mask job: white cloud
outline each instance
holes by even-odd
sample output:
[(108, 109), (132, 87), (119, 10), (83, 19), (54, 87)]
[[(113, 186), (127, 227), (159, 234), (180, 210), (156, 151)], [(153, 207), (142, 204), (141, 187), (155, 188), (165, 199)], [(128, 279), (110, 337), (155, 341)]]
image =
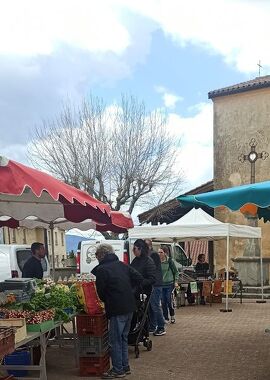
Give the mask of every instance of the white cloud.
[(197, 113), (192, 117), (182, 117), (181, 115), (174, 113), (169, 113), (168, 125), (168, 129), (171, 134), (181, 138), (181, 146), (177, 162), (177, 166), (184, 171), (184, 173), (188, 181), (187, 188), (192, 188), (198, 186), (206, 181), (211, 180), (213, 176), (212, 172), (213, 164), (213, 124), (212, 103), (203, 103), (195, 106), (194, 109), (197, 109)]
[(183, 97), (177, 95), (172, 93), (162, 86), (156, 86), (155, 89), (158, 93), (162, 94), (162, 98), (164, 103), (164, 106), (168, 108), (173, 109), (175, 108), (177, 103), (183, 100)]
[[(61, 45), (66, 45), (87, 51), (98, 53), (111, 52), (122, 55), (133, 43), (131, 35), (133, 26), (128, 17), (123, 17), (124, 12), (129, 11), (148, 18), (168, 36), (181, 46), (189, 44), (198, 46), (206, 50), (211, 54), (221, 54), (226, 62), (238, 68), (242, 72), (251, 73), (258, 72), (257, 64), (260, 59), (263, 66), (262, 74), (266, 74), (270, 67), (270, 51), (267, 47), (270, 30), (269, 16), (270, 12), (270, 2), (260, 0), (207, 0), (203, 1), (193, 0), (188, 1), (180, 0), (95, 0), (91, 1), (87, 0), (23, 0), (1, 1), (0, 14), (0, 54), (11, 54), (28, 56), (53, 54)], [(167, 104), (174, 104), (174, 100), (167, 96)], [(146, 35), (141, 37), (142, 41), (150, 37)], [(140, 56), (141, 51), (136, 51), (136, 56)]]
[(235, 66), (242, 72), (256, 72), (258, 68), (256, 65), (259, 59), (265, 67), (263, 74), (267, 74), (267, 65), (270, 69), (270, 51), (267, 47), (269, 43), (270, 25), (269, 21), (270, 7), (270, 1), (248, 0), (206, 0), (202, 1), (194, 0), (187, 1), (181, 0), (129, 0), (129, 2), (122, 0), (114, 0), (119, 4), (135, 12), (150, 18), (160, 26), (166, 35), (170, 36), (174, 41), (182, 46), (189, 44), (197, 45), (215, 54), (221, 54), (226, 62)]
[(98, 52), (111, 51), (115, 53), (122, 53), (129, 45), (129, 34), (125, 27), (120, 23), (120, 16), (116, 8), (106, 0), (93, 1), (85, 0), (49, 0), (45, 1), (41, 0), (10, 0), (1, 2), (0, 15), (0, 53), (5, 54), (27, 55), (50, 54), (61, 44), (73, 46), (85, 50)]

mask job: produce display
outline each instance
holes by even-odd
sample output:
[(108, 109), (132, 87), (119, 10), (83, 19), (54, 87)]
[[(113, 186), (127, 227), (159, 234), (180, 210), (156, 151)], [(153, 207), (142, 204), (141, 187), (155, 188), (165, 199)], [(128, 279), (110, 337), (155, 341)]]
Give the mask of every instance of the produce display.
[(25, 318), (28, 331), (41, 331), (51, 326), (50, 321), (54, 326), (54, 322), (68, 322), (78, 313), (82, 311), (90, 315), (104, 314), (104, 305), (99, 299), (96, 290), (95, 283), (92, 278), (77, 278), (72, 275), (69, 279), (65, 278), (63, 280), (59, 278), (57, 283), (50, 279), (46, 279), (36, 282), (33, 290), (33, 294), (27, 293), (29, 295), (28, 300), (19, 301), (14, 294), (14, 290), (10, 291), (0, 292), (0, 318), (4, 319)]
[(68, 285), (63, 283), (54, 283), (51, 279), (47, 279), (38, 283), (37, 287), (29, 302), (16, 302), (16, 298), (11, 293), (6, 296), (5, 304), (2, 303), (0, 311), (0, 317), (5, 318), (25, 318), (28, 325), (29, 324), (37, 324), (51, 320), (67, 322), (70, 320), (70, 315), (80, 311), (81, 307), (78, 301), (77, 292), (74, 280), (69, 282), (67, 281)]
[(32, 311), (18, 310), (11, 310), (3, 308), (1, 310), (0, 308), (0, 313), (3, 319), (4, 318), (8, 319), (15, 318), (25, 318), (27, 324), (39, 324), (46, 321), (53, 320), (55, 317), (55, 311), (56, 310), (52, 309), (36, 312)]

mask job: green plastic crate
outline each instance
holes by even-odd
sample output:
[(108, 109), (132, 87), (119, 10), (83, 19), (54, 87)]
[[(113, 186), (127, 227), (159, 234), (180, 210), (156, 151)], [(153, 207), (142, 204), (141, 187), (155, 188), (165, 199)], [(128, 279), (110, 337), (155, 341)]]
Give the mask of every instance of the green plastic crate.
[(42, 322), (41, 324), (27, 324), (27, 332), (44, 332), (54, 328), (54, 322), (53, 320), (49, 320), (49, 321)]

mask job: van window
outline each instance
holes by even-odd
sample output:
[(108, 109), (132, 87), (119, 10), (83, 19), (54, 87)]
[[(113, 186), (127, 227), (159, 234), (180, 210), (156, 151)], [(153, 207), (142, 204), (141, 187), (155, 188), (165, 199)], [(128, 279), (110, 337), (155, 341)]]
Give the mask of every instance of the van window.
[(28, 260), (30, 258), (32, 254), (30, 250), (25, 250), (21, 249), (16, 251), (17, 261), (19, 267), (22, 272), (24, 265)]
[(172, 249), (170, 244), (163, 243), (161, 242), (162, 243), (158, 242), (159, 243), (153, 242), (153, 247), (154, 251), (158, 252), (158, 249), (162, 246), (166, 246), (168, 248), (169, 252), (169, 257), (172, 257)]
[[(20, 269), (22, 271), (25, 264), (32, 255), (31, 251), (28, 249), (29, 250), (20, 249), (16, 251), (17, 262)], [(44, 259), (42, 259), (41, 262), (42, 267), (44, 272), (48, 271), (47, 270), (47, 261)]]
[(184, 266), (187, 266), (188, 264), (188, 260), (186, 256), (186, 255), (181, 248), (182, 247), (180, 247), (176, 245), (175, 248), (175, 255), (174, 259), (179, 263)]

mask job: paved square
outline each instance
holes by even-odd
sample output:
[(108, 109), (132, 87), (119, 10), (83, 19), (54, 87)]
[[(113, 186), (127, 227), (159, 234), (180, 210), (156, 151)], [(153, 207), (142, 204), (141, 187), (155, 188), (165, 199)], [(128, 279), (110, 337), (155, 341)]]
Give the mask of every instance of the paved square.
[[(254, 302), (245, 301), (242, 305), (238, 303), (232, 303), (233, 313), (222, 313), (218, 310), (225, 305), (187, 306), (176, 310), (176, 324), (167, 326), (167, 335), (160, 337), (153, 337), (153, 352), (147, 352), (142, 346), (140, 358), (136, 360), (131, 347), (130, 351), (130, 362), (132, 369), (132, 375), (128, 376), (128, 380), (139, 379), (155, 379), (159, 380), (168, 379), (201, 380), (270, 380), (270, 335), (264, 332), (265, 328), (270, 328), (270, 303), (264, 304), (258, 304)], [(78, 379), (78, 371), (75, 367), (72, 349), (67, 348), (49, 348), (47, 364), (49, 380), (73, 380)]]

